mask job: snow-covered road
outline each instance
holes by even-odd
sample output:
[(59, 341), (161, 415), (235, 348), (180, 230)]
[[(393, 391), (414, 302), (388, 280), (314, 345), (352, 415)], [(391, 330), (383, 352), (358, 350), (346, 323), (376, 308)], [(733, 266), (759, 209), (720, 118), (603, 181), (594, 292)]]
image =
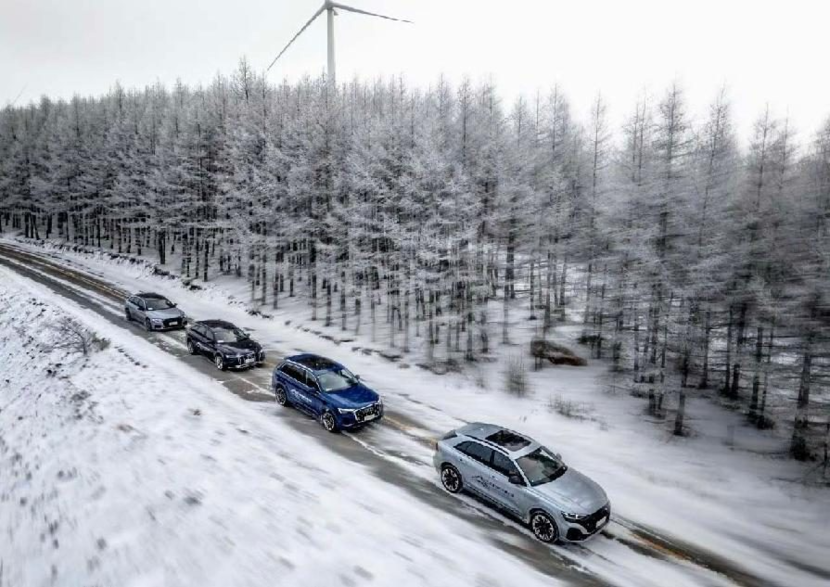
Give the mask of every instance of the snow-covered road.
[[(430, 439), (463, 421), (433, 405), (402, 396), (390, 403), (385, 423), (354, 434), (329, 435), (308, 418), (273, 405), (268, 387), (269, 368), (242, 373), (217, 372), (208, 361), (187, 355), (181, 333), (147, 333), (122, 319), (123, 286), (21, 249), (0, 244), (0, 282), (7, 295), (19, 300), (25, 291), (53, 308), (59, 306), (113, 342), (115, 348), (104, 353), (110, 357), (69, 376), (75, 386), (83, 383), (107, 396), (114, 419), (143, 412), (166, 436), (129, 422), (130, 429), (142, 430), (141, 445), (151, 445), (142, 458), (166, 459), (172, 449), (199, 488), (178, 487), (181, 492), (196, 491), (200, 506), (217, 497), (219, 509), (209, 515), (217, 524), (194, 534), (173, 531), (165, 548), (142, 550), (136, 543), (146, 519), (128, 519), (136, 529), (125, 543), (130, 564), (93, 565), (100, 584), (127, 584), (132, 569), (137, 584), (262, 584), (270, 576), (268, 564), (290, 568), (294, 578), (284, 584), (322, 584), (339, 578), (343, 584), (476, 584), (551, 583), (552, 579), (570, 584), (661, 585), (726, 584), (759, 585), (772, 582), (746, 564), (665, 535), (628, 518), (618, 518), (600, 538), (586, 544), (550, 548), (535, 541), (518, 523), (495, 514), (472, 498), (454, 498), (441, 491), (431, 467)], [(0, 549), (0, 576), (35, 578), (41, 565), (19, 559), (28, 543), (17, 534), (8, 556)], [(248, 533), (236, 526), (228, 530), (236, 498), (247, 508), (246, 486), (256, 493), (256, 528)], [(270, 362), (297, 349), (289, 334), (267, 339)], [(113, 504), (101, 508), (84, 502), (79, 509), (89, 512), (89, 521), (73, 514), (76, 527), (114, 523), (99, 516)], [(224, 435), (236, 430), (235, 442), (205, 445), (207, 412)], [(114, 471), (95, 447), (91, 454), (78, 453), (79, 469), (90, 460), (101, 467), (95, 475), (109, 477)], [(231, 541), (248, 555), (223, 557), (221, 553), (201, 546)], [(270, 481), (274, 472), (289, 468), (292, 494), (287, 497), (283, 485)], [(155, 499), (147, 483), (125, 488), (139, 501)], [(152, 394), (120, 399), (126, 382)], [(2, 523), (20, 522), (5, 499), (0, 514)], [(193, 566), (170, 563), (166, 548), (192, 559)], [(339, 575), (360, 559), (384, 563)], [(8, 361), (3, 368), (4, 378), (23, 369), (21, 362)], [(801, 571), (805, 579), (823, 580), (820, 569)], [(171, 432), (183, 419), (193, 429), (183, 435)], [(218, 384), (249, 402), (211, 391)], [(322, 526), (328, 538), (320, 539), (306, 527)], [(77, 563), (71, 553), (56, 557), (65, 564)], [(124, 464), (117, 474), (135, 476), (136, 472)], [(212, 473), (202, 480), (200, 468), (207, 462)], [(261, 525), (279, 526), (272, 539)], [(109, 387), (94, 378), (108, 372)], [(330, 534), (346, 534), (345, 545), (332, 538)], [(11, 418), (4, 396), (2, 419)], [(228, 576), (211, 571), (217, 564), (228, 571)], [(209, 411), (190, 405), (207, 401)], [(39, 384), (36, 374), (29, 373), (32, 387)], [(234, 477), (227, 487), (217, 480)], [(292, 550), (295, 539), (305, 546)], [(18, 312), (3, 323), (13, 324)], [(390, 555), (399, 552), (402, 562)]]

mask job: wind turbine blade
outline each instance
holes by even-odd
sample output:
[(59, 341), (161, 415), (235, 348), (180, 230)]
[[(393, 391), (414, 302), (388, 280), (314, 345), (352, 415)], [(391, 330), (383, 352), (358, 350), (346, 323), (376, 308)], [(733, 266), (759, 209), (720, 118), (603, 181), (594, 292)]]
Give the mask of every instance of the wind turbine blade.
[(331, 6), (342, 10), (381, 18), (394, 21), (408, 23), (412, 24), (412, 21), (387, 16), (363, 10), (355, 8), (345, 5), (334, 2), (330, 2)]
[(266, 70), (266, 74), (271, 69), (276, 62), (286, 51), (290, 46), (312, 23), (327, 7), (325, 3), (320, 9), (318, 9), (310, 19), (288, 43), (282, 50), (274, 59), (271, 63)]

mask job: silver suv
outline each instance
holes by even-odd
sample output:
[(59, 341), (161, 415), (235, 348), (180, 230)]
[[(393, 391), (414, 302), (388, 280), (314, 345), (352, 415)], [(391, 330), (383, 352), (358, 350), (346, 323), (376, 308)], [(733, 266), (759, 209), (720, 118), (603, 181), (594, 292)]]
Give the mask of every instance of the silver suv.
[(450, 432), (437, 442), (434, 463), (445, 489), (452, 493), (468, 490), (527, 524), (539, 540), (549, 543), (560, 541), (575, 542), (582, 541), (598, 533), (610, 520), (610, 503), (603, 489), (591, 479), (565, 465), (560, 456), (530, 438), (496, 425), (480, 423), (472, 423)]
[(127, 321), (135, 320), (142, 324), (146, 330), (163, 330), (184, 328), (187, 322), (185, 313), (177, 308), (176, 304), (159, 294), (153, 293), (138, 293), (129, 297), (125, 302), (124, 310)]

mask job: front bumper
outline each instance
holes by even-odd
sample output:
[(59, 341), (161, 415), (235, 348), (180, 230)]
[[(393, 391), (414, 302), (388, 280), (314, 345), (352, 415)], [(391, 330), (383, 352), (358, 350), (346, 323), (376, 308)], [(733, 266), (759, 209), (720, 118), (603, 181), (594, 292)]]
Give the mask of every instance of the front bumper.
[(265, 354), (263, 350), (249, 355), (237, 356), (224, 356), (225, 367), (233, 369), (244, 369), (251, 368), (262, 365), (265, 359)]
[(376, 402), (353, 411), (343, 413), (337, 412), (336, 417), (338, 422), (338, 426), (343, 429), (351, 429), (360, 427), (370, 423), (374, 423), (379, 421), (383, 418), (384, 410), (382, 403)]
[(589, 516), (577, 522), (571, 522), (565, 521), (566, 531), (561, 534), (564, 540), (570, 542), (581, 542), (589, 539), (596, 535), (610, 522), (611, 516), (611, 511), (610, 504), (604, 506)]
[(150, 319), (150, 329), (156, 331), (167, 331), (172, 330), (185, 329), (187, 325), (187, 320), (186, 316), (181, 318), (173, 319)]

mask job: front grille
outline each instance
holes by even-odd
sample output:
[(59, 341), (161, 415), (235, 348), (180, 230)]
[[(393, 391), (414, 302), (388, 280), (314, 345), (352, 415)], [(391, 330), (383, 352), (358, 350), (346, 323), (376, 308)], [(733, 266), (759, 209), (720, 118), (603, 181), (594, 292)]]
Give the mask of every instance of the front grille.
[(379, 405), (376, 403), (364, 408), (359, 409), (355, 412), (355, 416), (358, 422), (365, 420), (369, 416), (378, 414), (380, 409)]
[(607, 504), (595, 512), (576, 522), (583, 527), (589, 534), (593, 534), (597, 529), (596, 524), (602, 519), (610, 515), (610, 508)]

